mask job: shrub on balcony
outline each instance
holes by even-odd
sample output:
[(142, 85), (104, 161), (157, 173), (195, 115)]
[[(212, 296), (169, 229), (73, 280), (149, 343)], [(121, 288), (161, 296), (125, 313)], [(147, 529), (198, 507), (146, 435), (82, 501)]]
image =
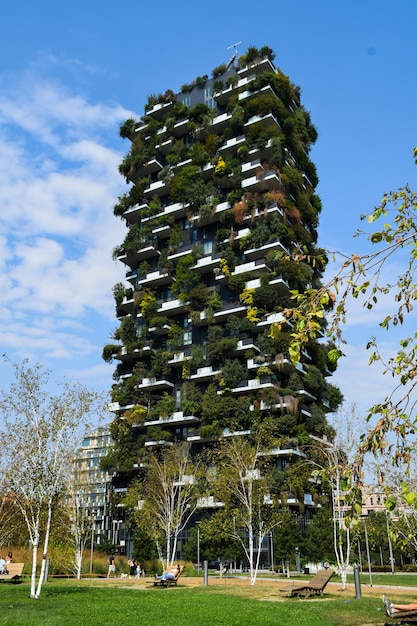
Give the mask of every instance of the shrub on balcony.
[(223, 429), (220, 425), (214, 424), (208, 424), (200, 427), (199, 434), (202, 439), (220, 439), (223, 434)]
[(150, 373), (151, 377), (160, 378), (158, 377), (164, 378), (169, 375), (170, 371), (170, 366), (168, 362), (172, 356), (171, 353), (166, 351), (162, 349), (157, 349), (153, 354), (151, 358), (151, 368)]
[(118, 355), (120, 352), (120, 345), (114, 344), (108, 344), (104, 346), (102, 353), (102, 358), (105, 362), (109, 363), (113, 361), (114, 357)]
[(175, 400), (167, 393), (165, 391), (161, 399), (158, 401), (154, 407), (152, 412), (155, 417), (161, 417), (164, 419), (166, 419), (175, 412)]

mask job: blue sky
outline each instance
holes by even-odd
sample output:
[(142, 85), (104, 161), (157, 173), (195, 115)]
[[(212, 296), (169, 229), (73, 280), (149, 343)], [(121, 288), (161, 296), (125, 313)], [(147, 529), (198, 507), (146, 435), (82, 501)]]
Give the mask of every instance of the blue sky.
[[(329, 250), (366, 251), (366, 243), (352, 238), (362, 213), (372, 210), (386, 191), (408, 183), (417, 189), (412, 150), (417, 143), (415, 26), (417, 21), (417, 4), (412, 0), (395, 3), (382, 0), (263, 2), (167, 2), (88, 0), (70, 2), (17, 0), (0, 6), (0, 351), (16, 361), (26, 357), (49, 365), (56, 379), (69, 374), (102, 391), (111, 388), (113, 367), (101, 361), (101, 350), (116, 326), (111, 286), (124, 279), (123, 266), (112, 261), (112, 249), (124, 239), (124, 225), (113, 216), (113, 204), (127, 188), (117, 166), (130, 146), (118, 137), (118, 125), (129, 116), (140, 117), (148, 95), (179, 87), (230, 59), (230, 45), (241, 40), (240, 54), (250, 45), (269, 45), (276, 53), (275, 63), (301, 88), (303, 101), (320, 135), (312, 154), (321, 181), (317, 190), (323, 201), (318, 243)], [(347, 404), (356, 402), (360, 410), (384, 398), (388, 384), (377, 369), (367, 367), (366, 340), (377, 332), (377, 316), (353, 306), (346, 331), (347, 355), (334, 379), (344, 393)], [(392, 337), (382, 336), (388, 354), (393, 353)], [(1, 364), (1, 382), (8, 384), (8, 369)]]

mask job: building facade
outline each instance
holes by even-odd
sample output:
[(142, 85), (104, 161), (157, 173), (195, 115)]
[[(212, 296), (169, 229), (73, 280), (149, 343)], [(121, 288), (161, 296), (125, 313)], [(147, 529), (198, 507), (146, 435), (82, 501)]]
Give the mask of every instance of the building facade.
[[(300, 91), (274, 63), (274, 53), (268, 48), (251, 48), (238, 59), (236, 54), (225, 64), (181, 87), (179, 94), (170, 90), (149, 98), (140, 121), (129, 119), (121, 126), (120, 135), (129, 139), (132, 146), (119, 168), (130, 188), (115, 205), (114, 214), (126, 222), (126, 238), (113, 254), (125, 267), (125, 281), (113, 286), (119, 326), (114, 335), (115, 342), (104, 347), (103, 359), (116, 362), (111, 409), (115, 414), (112, 430), (119, 462), (114, 487), (121, 494), (140, 471), (147, 451), (178, 441), (188, 442), (195, 453), (219, 438), (248, 435), (254, 424), (267, 423), (276, 440), (276, 467), (284, 471), (293, 460), (302, 456), (298, 443), (311, 435), (320, 438), (332, 435), (325, 414), (336, 409), (342, 398), (339, 390), (327, 382), (333, 368), (325, 343), (311, 342), (295, 368), (288, 355), (291, 330), (284, 311), (292, 305), (290, 290), (318, 285), (325, 263), (317, 247), (317, 229), (321, 203), (315, 191), (318, 180), (315, 167), (307, 155), (318, 134), (300, 100)], [(306, 512), (315, 505), (307, 493), (304, 502), (287, 498)]]
[(112, 474), (101, 468), (101, 461), (108, 453), (112, 446), (112, 442), (108, 426), (98, 427), (98, 428), (85, 436), (83, 441), (74, 458), (74, 470), (76, 474), (79, 486), (82, 491), (82, 504), (87, 514), (93, 521), (96, 543), (100, 544), (103, 537), (112, 542), (112, 517), (110, 506), (112, 490)]

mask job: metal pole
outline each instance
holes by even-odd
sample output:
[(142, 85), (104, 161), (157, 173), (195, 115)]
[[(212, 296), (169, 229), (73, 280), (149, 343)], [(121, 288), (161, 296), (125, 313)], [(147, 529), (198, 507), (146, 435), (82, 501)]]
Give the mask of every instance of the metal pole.
[(91, 536), (90, 557), (90, 566), (89, 573), (92, 574), (93, 568), (93, 558), (94, 544), (94, 540), (95, 520), (94, 513), (92, 513), (93, 519), (91, 527)]
[(198, 578), (200, 574), (200, 528), (198, 522), (197, 525), (197, 562)]
[(391, 569), (393, 575), (395, 572), (395, 562), (393, 554), (392, 545), (389, 529), (388, 513), (386, 513), (386, 523), (388, 540), (390, 557)]
[(206, 559), (203, 563), (204, 576), (203, 581), (204, 579), (204, 586), (208, 586), (208, 562)]
[(357, 564), (355, 563), (353, 567), (354, 578), (355, 590), (355, 597), (358, 599), (362, 598), (361, 597), (361, 588), (360, 583), (359, 568)]
[(274, 573), (274, 551), (273, 538), (273, 534), (272, 531), (270, 536), (271, 544), (271, 562), (272, 570)]
[(367, 558), (368, 562), (369, 580), (371, 588), (373, 586), (372, 579), (372, 574), (370, 558), (369, 544), (368, 539), (367, 528), (365, 518), (364, 520), (365, 538), (366, 546)]

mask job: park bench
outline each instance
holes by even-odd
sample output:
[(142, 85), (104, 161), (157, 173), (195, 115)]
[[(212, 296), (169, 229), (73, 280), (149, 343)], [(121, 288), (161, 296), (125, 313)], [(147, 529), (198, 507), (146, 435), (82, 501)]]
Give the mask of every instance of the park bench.
[(397, 624), (400, 624), (405, 623), (403, 624), (417, 623), (417, 611), (413, 610), (411, 611), (403, 611), (395, 613), (390, 616), (390, 619), (394, 620)]
[(152, 581), (151, 581), (155, 587), (165, 587), (176, 586), (179, 578), (184, 568), (184, 566), (180, 566), (180, 570), (178, 573), (175, 577), (175, 578), (170, 579), (172, 578), (165, 579), (165, 578)]
[(24, 563), (14, 563), (12, 562), (7, 565), (8, 574), (0, 574), (0, 581), (5, 581), (18, 582), (23, 573)]
[(296, 596), (306, 596), (321, 595), (334, 573), (334, 571), (330, 569), (322, 569), (308, 582), (305, 583), (295, 584), (290, 587), (283, 588), (280, 591), (291, 597)]

